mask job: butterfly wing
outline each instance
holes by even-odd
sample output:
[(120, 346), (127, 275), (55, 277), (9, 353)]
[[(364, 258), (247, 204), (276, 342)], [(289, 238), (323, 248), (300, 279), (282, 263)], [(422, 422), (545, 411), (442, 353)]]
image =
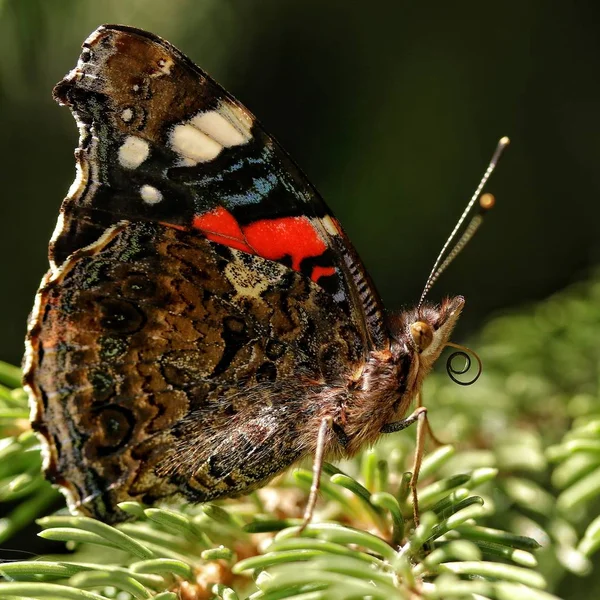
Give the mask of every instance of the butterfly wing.
[(385, 346), (380, 301), (350, 243), (322, 200), (278, 144), (264, 132), (251, 114), (170, 44), (150, 34), (118, 25), (99, 28), (86, 42), (78, 65), (55, 89), (55, 97), (72, 109), (80, 128), (80, 146), (76, 152), (78, 175), (64, 203), (50, 246), (50, 270), (42, 284), (30, 322), (25, 378), (32, 395), (32, 423), (46, 441), (46, 473), (66, 490), (72, 506), (111, 522), (122, 518), (116, 503), (132, 499), (150, 502), (179, 493), (194, 502), (247, 493), (314, 448), (320, 418), (342, 409), (334, 394), (359, 372), (369, 351)]
[(303, 273), (327, 290), (361, 331), (367, 347), (381, 347), (387, 342), (379, 297), (346, 235), (314, 188), (281, 147), (263, 129), (250, 112), (168, 42), (141, 30), (115, 25), (101, 27), (86, 40), (78, 65), (55, 89), (55, 98), (71, 107), (80, 126), (81, 138), (77, 154), (78, 176), (62, 208), (62, 214), (50, 247), (51, 265), (58, 266), (76, 250), (96, 241), (105, 228), (123, 219), (151, 221), (201, 233), (209, 239), (284, 264)]
[(340, 406), (327, 400), (329, 391), (343, 384), (362, 363), (363, 346), (360, 335), (328, 293), (306, 276), (282, 264), (215, 243), (195, 234), (147, 222), (116, 224), (94, 245), (75, 253), (42, 285), (31, 323), (26, 380), (34, 395), (33, 426), (46, 440), (46, 472), (67, 491), (71, 506), (111, 522), (122, 517), (115, 504), (132, 499), (148, 503), (177, 494), (195, 502), (247, 493), (314, 448), (316, 431), (323, 414), (335, 414)]

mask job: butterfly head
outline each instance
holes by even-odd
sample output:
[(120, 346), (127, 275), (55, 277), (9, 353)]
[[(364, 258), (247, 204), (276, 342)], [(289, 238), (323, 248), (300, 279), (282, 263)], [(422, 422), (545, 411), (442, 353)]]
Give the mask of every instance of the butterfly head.
[(463, 296), (444, 299), (439, 305), (425, 303), (415, 309), (403, 311), (391, 316), (388, 325), (392, 339), (396, 342), (394, 352), (410, 359), (410, 368), (406, 378), (404, 395), (407, 403), (412, 400), (421, 388), (423, 380), (439, 357), (445, 347), (449, 345), (449, 340), (465, 302)]
[(428, 305), (422, 306), (411, 315), (409, 320), (408, 331), (410, 335), (409, 340), (415, 350), (422, 358), (433, 361), (437, 358), (448, 341), (464, 305), (465, 301), (461, 295), (453, 298), (444, 299), (441, 304), (436, 306)]
[(444, 299), (439, 305), (425, 304), (416, 309), (405, 311), (396, 316), (391, 323), (391, 334), (405, 352), (419, 356), (419, 361), (425, 366), (430, 367), (439, 356), (448, 341), (466, 301), (461, 295), (456, 297)]

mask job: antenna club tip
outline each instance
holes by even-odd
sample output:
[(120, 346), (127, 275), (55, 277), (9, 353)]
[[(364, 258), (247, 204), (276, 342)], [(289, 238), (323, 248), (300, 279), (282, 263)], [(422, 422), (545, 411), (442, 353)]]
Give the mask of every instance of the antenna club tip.
[(489, 193), (485, 193), (480, 197), (479, 202), (480, 208), (485, 211), (487, 211), (494, 207), (496, 200), (493, 194)]
[(503, 136), (499, 141), (499, 145), (503, 146), (507, 146), (510, 144), (510, 140), (508, 136)]

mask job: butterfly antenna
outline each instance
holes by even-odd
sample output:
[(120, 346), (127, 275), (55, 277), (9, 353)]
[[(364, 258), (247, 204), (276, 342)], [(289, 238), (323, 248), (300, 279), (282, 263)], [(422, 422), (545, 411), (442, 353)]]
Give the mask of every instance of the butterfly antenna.
[[(510, 143), (509, 138), (505, 136), (500, 139), (484, 174), (474, 193), (439, 254), (430, 273), (420, 298), (418, 308), (420, 308), (428, 292), (439, 277), (465, 246), (475, 233), (483, 221), (483, 215), (494, 206), (495, 200), (492, 194), (485, 194), (480, 197), (483, 188), (494, 170), (503, 151)], [(473, 217), (457, 242), (451, 247), (457, 236), (464, 222), (479, 198), (479, 210)]]

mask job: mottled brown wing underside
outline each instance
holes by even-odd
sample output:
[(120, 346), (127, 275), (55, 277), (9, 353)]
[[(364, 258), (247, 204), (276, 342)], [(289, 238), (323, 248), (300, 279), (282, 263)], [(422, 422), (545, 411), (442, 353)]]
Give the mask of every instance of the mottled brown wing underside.
[(111, 228), (98, 243), (71, 256), (43, 285), (31, 320), (27, 380), (35, 398), (33, 426), (42, 434), (47, 446), (46, 469), (50, 479), (66, 488), (72, 506), (110, 522), (123, 518), (115, 504), (132, 499), (150, 503), (177, 494), (196, 502), (248, 493), (313, 449), (321, 412), (331, 411), (321, 392), (346, 379), (365, 355), (360, 336), (329, 295), (307, 277), (281, 264), (216, 244), (196, 235), (157, 224), (124, 222)]

